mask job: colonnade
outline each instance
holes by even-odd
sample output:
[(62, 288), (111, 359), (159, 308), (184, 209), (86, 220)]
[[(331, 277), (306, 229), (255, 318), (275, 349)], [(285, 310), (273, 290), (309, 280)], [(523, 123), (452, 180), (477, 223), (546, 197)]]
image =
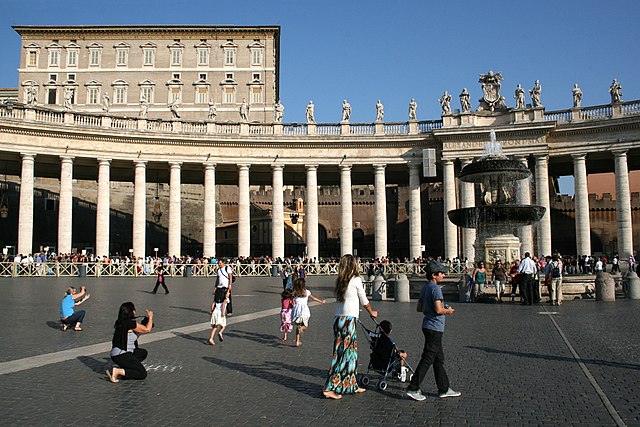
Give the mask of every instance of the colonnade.
[[(34, 154), (22, 154), (18, 242), (18, 253), (32, 253), (33, 229)], [(131, 246), (134, 256), (144, 257), (146, 248), (147, 197), (146, 192), (147, 160), (134, 160), (133, 230)], [(71, 253), (72, 243), (73, 156), (61, 156), (60, 192), (58, 228), (58, 253)], [(96, 213), (96, 255), (109, 255), (109, 241), (110, 177), (111, 159), (99, 158), (97, 162), (98, 190)], [(272, 175), (272, 256), (284, 258), (285, 251), (284, 173), (286, 164), (271, 165)], [(316, 164), (305, 165), (307, 195), (305, 214), (307, 256), (311, 258), (319, 258), (318, 171), (320, 166)], [(168, 251), (170, 255), (181, 256), (181, 231), (181, 181), (182, 161), (168, 162), (169, 172), (169, 206)], [(238, 164), (238, 256), (247, 257), (251, 255), (250, 174), (251, 164)], [(204, 176), (203, 255), (208, 258), (215, 255), (216, 164), (206, 161), (203, 165)], [(375, 189), (375, 257), (387, 257), (387, 216), (385, 164), (374, 164), (372, 170)], [(341, 254), (353, 253), (353, 229), (351, 164), (340, 164), (341, 221), (340, 234)], [(410, 226), (410, 257), (416, 258), (421, 256), (421, 240), (420, 163), (409, 164), (410, 200), (409, 222)]]
[[(461, 182), (455, 176), (455, 159), (442, 159), (444, 198), (444, 257), (451, 259), (461, 255), (470, 260), (474, 259), (475, 229), (462, 229), (460, 242), (457, 227), (449, 221), (446, 212), (456, 208), (457, 200), (460, 207), (473, 207), (476, 201), (473, 184)], [(533, 155), (535, 166), (535, 200), (533, 200), (529, 181), (520, 181), (516, 195), (518, 203), (527, 204), (532, 203), (545, 207), (546, 211), (541, 221), (533, 226), (521, 227), (518, 231), (522, 251), (543, 255), (552, 254), (548, 166), (549, 155)], [(627, 259), (633, 252), (631, 209), (627, 157), (626, 150), (614, 151), (618, 241), (618, 253), (622, 259)], [(18, 253), (32, 253), (33, 231), (34, 177), (35, 154), (22, 153), (18, 242)], [(587, 185), (586, 154), (573, 154), (572, 158), (574, 171), (576, 243), (578, 255), (591, 253), (588, 189)], [(58, 253), (70, 253), (72, 245), (73, 156), (61, 155), (58, 231)], [(110, 159), (98, 158), (97, 162), (98, 192), (96, 215), (96, 255), (109, 254)], [(134, 194), (132, 247), (134, 256), (145, 256), (147, 211), (146, 206), (146, 160), (135, 160), (134, 165)], [(182, 161), (168, 162), (170, 187), (168, 241), (169, 254), (181, 256), (181, 179)], [(284, 209), (284, 180), (285, 164), (276, 164), (271, 166), (273, 195), (272, 216), (272, 257), (284, 257), (285, 248)], [(420, 179), (421, 163), (409, 163), (409, 245), (411, 259), (422, 256), (421, 246), (422, 226)], [(307, 255), (311, 258), (319, 258), (318, 222), (318, 164), (305, 165), (307, 195), (305, 214)], [(249, 256), (251, 252), (250, 229), (250, 164), (238, 164), (238, 256)], [(216, 163), (207, 162), (202, 165), (204, 174), (203, 256), (215, 256), (215, 201)], [(385, 164), (372, 164), (372, 172), (375, 189), (375, 258), (387, 256), (387, 233)], [(340, 164), (341, 215), (340, 248), (342, 254), (353, 252), (353, 224), (351, 182), (352, 164)], [(461, 168), (471, 162), (472, 158), (460, 158)], [(516, 157), (528, 165), (527, 157)], [(533, 231), (534, 227), (536, 236), (534, 248)]]

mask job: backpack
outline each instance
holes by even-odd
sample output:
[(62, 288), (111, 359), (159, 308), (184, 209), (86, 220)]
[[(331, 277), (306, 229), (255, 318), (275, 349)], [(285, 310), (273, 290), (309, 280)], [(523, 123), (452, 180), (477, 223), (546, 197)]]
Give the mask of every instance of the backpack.
[(561, 277), (561, 273), (559, 265), (559, 263), (555, 263), (551, 271), (551, 277), (553, 278), (557, 278)]

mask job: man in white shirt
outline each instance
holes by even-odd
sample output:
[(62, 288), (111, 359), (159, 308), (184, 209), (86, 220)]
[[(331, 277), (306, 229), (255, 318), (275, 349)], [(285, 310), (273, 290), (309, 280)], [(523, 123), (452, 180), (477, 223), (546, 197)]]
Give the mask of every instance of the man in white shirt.
[(218, 259), (218, 268), (217, 273), (216, 288), (226, 288), (227, 292), (226, 295), (228, 299), (226, 306), (226, 315), (231, 316), (232, 314), (232, 302), (231, 295), (233, 279), (233, 272), (232, 268), (225, 266), (225, 263), (223, 259)]
[(518, 273), (521, 273), (522, 277), (522, 281), (521, 282), (524, 287), (525, 300), (522, 303), (522, 305), (529, 304), (527, 305), (532, 305), (534, 300), (534, 292), (533, 288), (534, 284), (533, 277), (537, 272), (537, 268), (535, 262), (531, 258), (529, 252), (526, 252), (524, 258), (520, 263), (518, 270)]

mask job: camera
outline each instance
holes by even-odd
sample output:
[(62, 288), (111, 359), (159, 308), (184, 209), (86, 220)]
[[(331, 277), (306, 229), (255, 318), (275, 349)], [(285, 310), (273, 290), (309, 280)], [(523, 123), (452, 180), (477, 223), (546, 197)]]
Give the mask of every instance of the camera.
[(448, 309), (452, 307), (448, 304), (445, 304), (444, 307), (446, 309)]
[[(140, 323), (145, 326), (147, 325), (149, 321), (149, 317), (147, 316), (145, 316)], [(151, 327), (153, 327), (156, 325), (153, 323), (152, 322)]]

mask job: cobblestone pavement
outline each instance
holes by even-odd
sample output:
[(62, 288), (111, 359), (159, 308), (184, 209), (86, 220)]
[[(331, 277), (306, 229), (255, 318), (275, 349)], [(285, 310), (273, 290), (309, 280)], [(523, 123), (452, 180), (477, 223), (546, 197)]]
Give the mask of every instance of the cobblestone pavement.
[[(225, 340), (214, 347), (206, 344), (212, 279), (169, 279), (170, 295), (150, 294), (154, 279), (86, 279), (92, 298), (80, 307), (88, 312), (81, 332), (59, 330), (57, 319), (58, 304), (67, 286), (85, 283), (76, 278), (0, 279), (2, 306), (0, 336), (1, 425), (111, 425), (115, 426), (174, 425), (470, 425), (640, 425), (640, 301), (621, 300), (614, 303), (601, 303), (589, 300), (566, 302), (563, 306), (502, 304), (452, 304), (457, 312), (448, 318), (444, 341), (446, 365), (453, 389), (463, 392), (460, 398), (438, 399), (431, 370), (421, 386), (428, 399), (419, 403), (404, 397), (405, 384), (392, 380), (385, 392), (370, 386), (368, 392), (334, 401), (323, 399), (321, 392), (332, 350), (332, 318), (336, 304), (312, 305), (310, 327), (300, 348), (279, 341), (279, 309), (281, 284), (278, 278), (241, 278), (234, 292), (234, 317), (230, 318)], [(150, 307), (156, 314), (154, 333), (140, 338), (140, 345), (149, 351), (147, 380), (109, 383), (103, 372), (112, 365), (108, 355), (113, 325), (120, 303), (131, 299), (140, 311)], [(409, 353), (409, 364), (416, 365), (422, 348), (421, 319), (413, 303), (373, 302), (381, 318), (393, 321), (395, 341)], [(308, 288), (319, 297), (330, 298), (332, 278), (310, 278)], [(359, 329), (361, 372), (368, 361), (368, 345)], [(374, 326), (370, 319), (362, 319), (367, 326)]]

